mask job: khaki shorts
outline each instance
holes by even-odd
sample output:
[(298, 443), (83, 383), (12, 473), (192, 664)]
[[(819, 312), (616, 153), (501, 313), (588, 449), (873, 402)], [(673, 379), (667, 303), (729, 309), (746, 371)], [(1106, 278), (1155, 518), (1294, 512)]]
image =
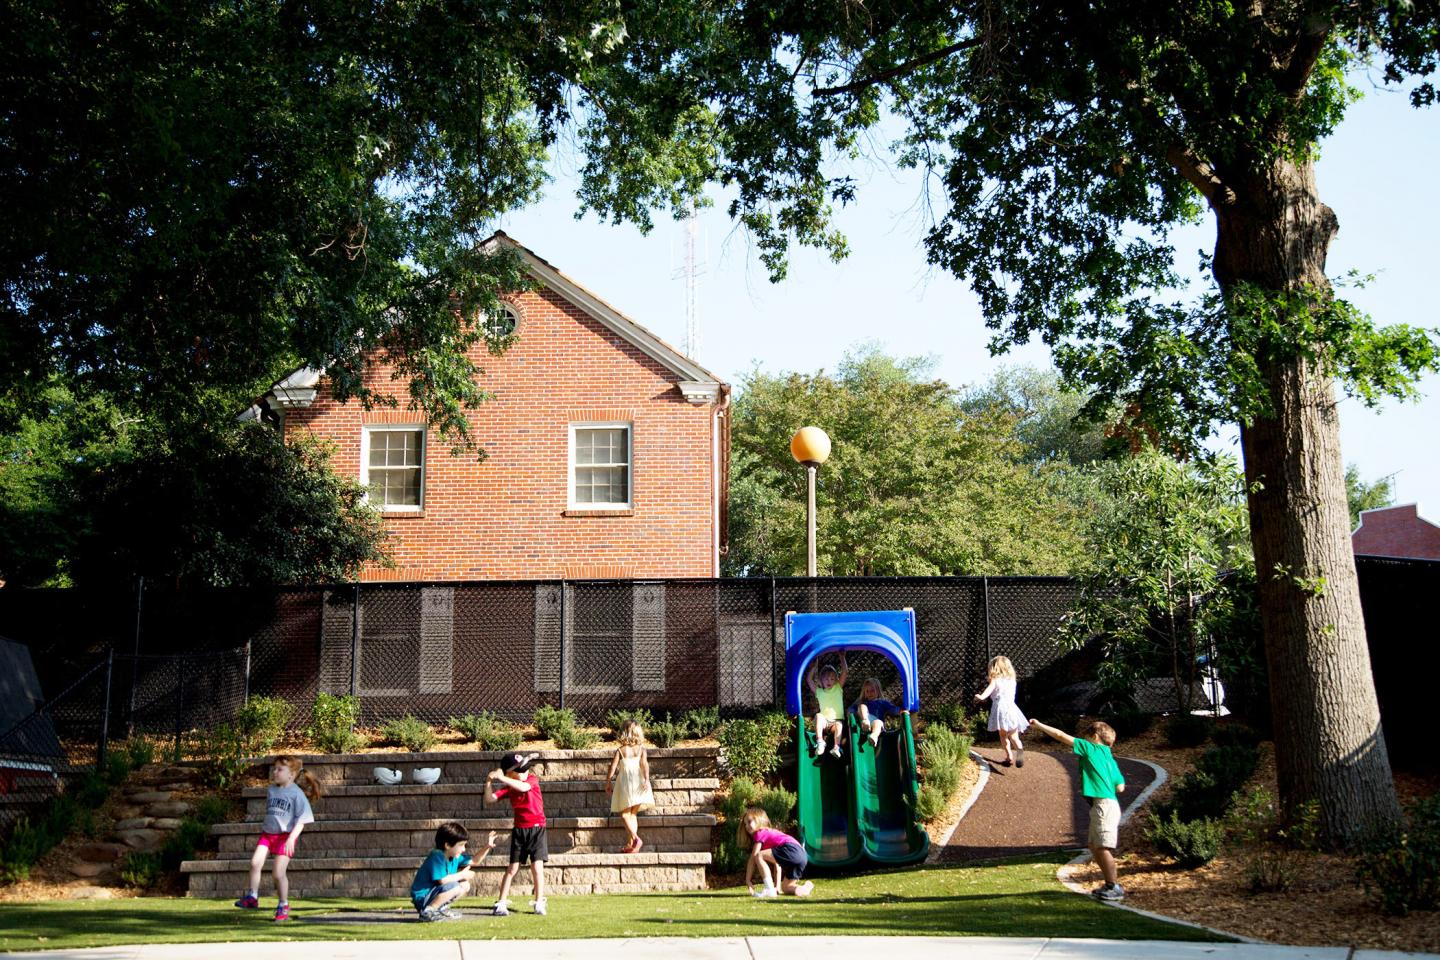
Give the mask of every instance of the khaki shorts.
[(1118, 801), (1112, 798), (1088, 798), (1090, 805), (1088, 844), (1090, 848), (1106, 848), (1112, 850), (1118, 848), (1118, 831), (1120, 823), (1121, 811)]

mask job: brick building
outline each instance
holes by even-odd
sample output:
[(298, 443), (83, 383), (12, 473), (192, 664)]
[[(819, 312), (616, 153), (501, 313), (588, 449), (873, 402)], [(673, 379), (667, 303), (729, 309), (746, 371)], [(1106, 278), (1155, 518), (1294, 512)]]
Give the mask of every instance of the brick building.
[(1419, 516), (1416, 503), (1363, 511), (1360, 515), (1360, 523), (1351, 535), (1354, 554), (1385, 557), (1430, 559), (1440, 559), (1440, 527)]
[[(301, 370), (277, 384), (262, 402), (279, 414), (284, 432), (307, 430), (335, 444), (334, 468), (359, 478), (386, 519), (395, 569), (367, 568), (361, 580), (469, 580), (577, 578), (671, 578), (719, 576), (719, 556), (725, 546), (729, 386), (506, 235), (498, 232), (489, 242), (517, 250), (540, 289), (506, 298), (503, 322), (518, 339), (502, 356), (491, 356), (482, 342), (473, 349), (483, 386), (493, 397), (468, 415), (486, 459), (453, 455), (416, 413), (397, 409), (364, 411), (359, 403), (336, 403), (321, 371)], [(393, 391), (388, 369), (378, 366), (367, 373), (373, 387)]]

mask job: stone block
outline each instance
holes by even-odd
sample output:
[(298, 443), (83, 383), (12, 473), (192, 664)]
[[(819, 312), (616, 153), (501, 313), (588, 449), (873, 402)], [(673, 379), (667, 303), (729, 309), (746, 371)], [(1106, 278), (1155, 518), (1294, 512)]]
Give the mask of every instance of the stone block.
[(172, 796), (170, 791), (145, 790), (136, 792), (127, 793), (127, 800), (132, 803), (145, 805), (170, 801)]
[(626, 866), (620, 867), (621, 881), (628, 884), (639, 884), (652, 885), (657, 883), (676, 882), (680, 879), (676, 867), (648, 865), (634, 867)]
[(117, 832), (116, 837), (125, 845), (135, 850), (142, 851), (150, 851), (159, 847), (165, 838), (165, 832), (152, 829), (135, 829)]
[[(621, 870), (617, 867), (563, 867), (563, 881), (564, 885), (587, 884), (618, 884), (621, 880)], [(547, 871), (547, 883), (550, 877), (550, 871)]]
[(146, 806), (144, 811), (145, 815), (153, 817), (179, 817), (191, 812), (194, 808), (190, 803), (182, 801), (170, 801), (168, 802), (154, 802)]
[(115, 899), (116, 892), (108, 888), (95, 886), (77, 886), (66, 891), (66, 899), (73, 900), (106, 900)]
[(76, 849), (75, 854), (78, 859), (94, 862), (109, 863), (129, 852), (129, 847), (122, 843), (110, 842), (89, 842)]
[(170, 817), (156, 818), (151, 825), (154, 829), (167, 830), (174, 830), (179, 828), (183, 821), (181, 819)]
[(74, 876), (85, 879), (93, 879), (104, 875), (108, 876), (114, 873), (112, 864), (82, 860), (78, 860), (71, 863), (68, 868)]
[(147, 816), (139, 816), (118, 820), (115, 824), (114, 829), (118, 831), (123, 831), (150, 828), (155, 822), (155, 818)]

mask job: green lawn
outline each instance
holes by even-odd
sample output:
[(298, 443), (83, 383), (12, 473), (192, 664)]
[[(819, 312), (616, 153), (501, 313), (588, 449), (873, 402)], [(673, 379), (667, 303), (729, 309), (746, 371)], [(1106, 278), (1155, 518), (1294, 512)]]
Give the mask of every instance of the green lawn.
[[(756, 901), (739, 890), (551, 898), (548, 918), (518, 912), (506, 919), (481, 915), (493, 901), (493, 893), (463, 901), (460, 907), (472, 920), (420, 925), (400, 900), (302, 900), (291, 906), (295, 921), (282, 926), (271, 922), (269, 910), (243, 912), (222, 901), (164, 898), (0, 904), (0, 950), (87, 947), (137, 943), (296, 940), (547, 938), (786, 935), (805, 934), (1048, 936), (1194, 940), (1214, 939), (1199, 930), (1164, 923), (1100, 905), (1063, 889), (1054, 876), (1065, 855), (978, 867), (930, 867), (818, 880), (814, 898)], [(392, 920), (311, 922), (304, 918), (323, 914), (391, 911)], [(513, 901), (522, 910), (528, 909), (528, 884)], [(263, 901), (273, 909), (273, 894)]]

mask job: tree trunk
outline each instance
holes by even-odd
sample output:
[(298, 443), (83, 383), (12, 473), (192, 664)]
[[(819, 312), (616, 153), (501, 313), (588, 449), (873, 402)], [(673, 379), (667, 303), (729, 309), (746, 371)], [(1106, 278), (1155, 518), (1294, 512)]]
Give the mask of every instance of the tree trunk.
[[(1267, 357), (1263, 350), (1256, 356), (1271, 397), (1272, 413), (1241, 427), (1249, 511), (1270, 686), (1280, 800), (1288, 811), (1309, 800), (1318, 800), (1324, 832), (1333, 840), (1348, 844), (1397, 822), (1399, 812), (1375, 694), (1350, 537), (1334, 384), (1317, 362), (1294, 356)], [(1277, 159), (1243, 186), (1233, 207), (1220, 211), (1215, 264), (1217, 280), (1227, 290), (1243, 280), (1272, 291), (1314, 290), (1323, 298), (1331, 292), (1324, 271), (1327, 247), (1337, 228), (1335, 216), (1316, 196), (1312, 165)]]

